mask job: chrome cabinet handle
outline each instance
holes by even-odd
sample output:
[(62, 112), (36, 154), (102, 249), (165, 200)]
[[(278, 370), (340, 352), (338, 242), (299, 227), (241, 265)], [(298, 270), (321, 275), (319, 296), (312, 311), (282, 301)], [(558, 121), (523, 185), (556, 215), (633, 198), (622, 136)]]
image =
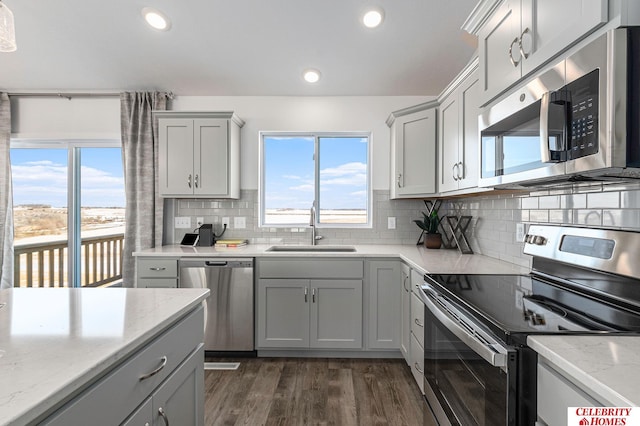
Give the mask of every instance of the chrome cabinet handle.
[(457, 163), (452, 166), (452, 172), (454, 182), (459, 180), (459, 170), (457, 170), (458, 166), (458, 163)]
[[(458, 165), (458, 180), (463, 180), (465, 177), (464, 163), (463, 162), (459, 162)], [(460, 171), (462, 171), (461, 175), (460, 172)]]
[(513, 55), (513, 45), (519, 42), (519, 40), (517, 36), (511, 43), (508, 52), (510, 61), (514, 67), (518, 67), (520, 61), (518, 61), (514, 60)]
[(166, 267), (150, 267), (149, 269), (152, 271), (162, 271), (166, 270)]
[(190, 188), (192, 188), (192, 175), (190, 174), (189, 173), (187, 181), (189, 189)]
[(158, 412), (163, 419), (164, 422), (166, 426), (169, 426), (169, 421), (167, 416), (163, 408), (161, 407), (159, 407), (158, 410)]
[(403, 286), (404, 290), (408, 292), (409, 291), (411, 290), (408, 287), (407, 289), (406, 283), (409, 277), (408, 275), (405, 275), (403, 281)]
[(195, 188), (198, 188), (199, 186), (199, 176), (197, 173), (195, 176)]
[(314, 287), (312, 290), (312, 303), (315, 303), (316, 301), (316, 290)]
[(161, 365), (157, 368), (150, 372), (142, 375), (139, 378), (140, 381), (144, 380), (153, 376), (158, 373), (166, 366), (168, 359), (166, 356), (162, 356), (161, 359)]
[(415, 324), (420, 327), (424, 327), (425, 326), (421, 323), (420, 322), (417, 317), (416, 319), (415, 317), (414, 322)]
[(305, 287), (304, 292), (304, 300), (306, 304), (308, 301), (308, 288)]
[(420, 370), (419, 364), (417, 363), (418, 362), (414, 363), (414, 366), (417, 371), (421, 374), (425, 373), (424, 372), (421, 368)]
[(527, 27), (521, 34), (519, 41), (518, 40), (519, 50), (523, 58), (526, 59), (529, 57), (530, 51), (529, 53), (525, 53), (523, 49), (522, 40), (525, 34), (528, 34), (530, 31), (528, 27)]
[(401, 182), (402, 175), (403, 174), (399, 173), (397, 179), (397, 184), (400, 189), (402, 187)]

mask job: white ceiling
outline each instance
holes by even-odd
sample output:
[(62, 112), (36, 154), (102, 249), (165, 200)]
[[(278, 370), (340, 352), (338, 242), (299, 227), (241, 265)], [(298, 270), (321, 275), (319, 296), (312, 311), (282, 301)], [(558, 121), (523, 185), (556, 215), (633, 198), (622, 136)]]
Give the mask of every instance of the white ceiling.
[[(100, 1), (96, 0), (2, 0), (14, 13), (18, 47), (15, 53), (0, 53), (0, 90), (12, 92), (35, 91), (81, 91), (166, 90), (181, 95), (306, 95), (437, 95), (470, 59), (476, 46), (475, 39), (459, 29), (475, 5), (476, 0), (127, 0)], [(140, 12), (144, 6), (155, 7), (171, 17), (172, 27), (168, 32), (155, 31), (146, 26)], [(381, 27), (371, 31), (359, 23), (360, 15), (370, 5), (381, 6), (385, 11), (385, 19)], [(301, 79), (302, 70), (311, 67), (322, 72), (321, 82), (311, 86)]]

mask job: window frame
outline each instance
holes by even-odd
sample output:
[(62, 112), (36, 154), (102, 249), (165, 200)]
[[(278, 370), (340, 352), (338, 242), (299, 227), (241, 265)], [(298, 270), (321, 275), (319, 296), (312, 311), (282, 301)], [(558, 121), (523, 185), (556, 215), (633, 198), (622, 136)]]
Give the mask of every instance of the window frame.
[[(314, 139), (314, 197), (313, 204), (316, 208), (314, 227), (328, 229), (332, 228), (343, 229), (371, 229), (373, 224), (372, 193), (372, 175), (371, 171), (372, 159), (372, 140), (373, 136), (371, 131), (347, 131), (335, 132), (313, 131), (308, 132), (278, 131), (259, 131), (259, 201), (258, 226), (262, 228), (289, 228), (308, 227), (310, 224), (290, 223), (283, 223), (273, 224), (265, 223), (265, 154), (264, 143), (265, 137), (305, 137)], [(320, 158), (319, 151), (321, 138), (339, 138), (341, 137), (348, 138), (367, 138), (366, 191), (366, 210), (367, 222), (358, 224), (336, 223), (319, 223), (321, 205), (320, 193)]]
[(67, 174), (67, 226), (68, 274), (67, 279), (69, 288), (81, 288), (81, 198), (81, 148), (122, 148), (122, 141), (118, 139), (84, 139), (10, 138), (10, 149), (67, 149)]

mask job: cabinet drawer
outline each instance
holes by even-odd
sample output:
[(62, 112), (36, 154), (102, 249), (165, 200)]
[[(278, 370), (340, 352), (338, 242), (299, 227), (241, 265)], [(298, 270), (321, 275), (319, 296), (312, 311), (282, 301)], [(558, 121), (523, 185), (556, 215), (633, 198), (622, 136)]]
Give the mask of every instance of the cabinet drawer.
[(284, 260), (269, 260), (258, 260), (258, 273), (260, 278), (308, 278), (329, 279), (334, 278), (359, 279), (363, 278), (364, 272), (364, 262), (360, 259), (306, 259)]
[[(96, 382), (42, 424), (49, 425), (65, 425), (86, 424), (87, 419), (94, 419), (96, 425), (112, 425), (119, 424), (145, 400), (187, 357), (203, 340), (203, 329), (204, 319), (203, 308), (199, 307), (185, 318), (139, 351), (103, 378)], [(158, 372), (150, 375), (154, 371)]]
[(417, 295), (421, 290), (421, 286), (422, 286), (424, 282), (424, 278), (423, 274), (419, 273), (412, 269), (411, 274), (411, 279), (410, 277), (411, 285), (411, 291)]
[(178, 288), (178, 278), (139, 278), (137, 281), (136, 287), (141, 288)]
[(568, 420), (567, 407), (595, 407), (603, 405), (592, 398), (572, 383), (548, 366), (542, 363), (538, 363), (537, 372), (537, 414), (546, 424), (553, 425), (566, 425)]
[(139, 259), (137, 273), (138, 277), (144, 278), (165, 277), (178, 277), (178, 261), (175, 259), (154, 259)]
[(424, 350), (414, 335), (412, 333), (411, 337), (410, 348), (410, 364), (412, 373), (423, 395), (424, 395)]
[(422, 301), (413, 293), (411, 296), (411, 332), (415, 337), (418, 341), (423, 348), (424, 346), (424, 309), (425, 307)]

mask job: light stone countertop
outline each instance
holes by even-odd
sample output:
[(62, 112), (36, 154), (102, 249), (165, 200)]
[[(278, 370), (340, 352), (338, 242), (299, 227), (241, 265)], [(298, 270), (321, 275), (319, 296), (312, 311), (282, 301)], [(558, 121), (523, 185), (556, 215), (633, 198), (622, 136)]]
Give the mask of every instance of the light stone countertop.
[(209, 294), (207, 289), (41, 288), (15, 288), (0, 291), (0, 321), (0, 424), (20, 425), (29, 423), (63, 402), (67, 397), (110, 370), (198, 305)]
[(599, 395), (606, 406), (621, 407), (640, 406), (640, 338), (633, 336), (568, 336), (529, 336), (527, 340), (528, 345), (546, 359), (565, 375), (581, 387), (591, 390), (595, 395)]
[(265, 251), (272, 245), (260, 244), (248, 244), (247, 246), (235, 248), (198, 247), (186, 247), (178, 245), (169, 245), (135, 252), (133, 256), (188, 257), (246, 257), (279, 258), (309, 257), (318, 258), (336, 257), (377, 258), (398, 258), (422, 273), (457, 273), (494, 274), (529, 274), (529, 269), (514, 264), (478, 254), (467, 255), (461, 254), (456, 250), (443, 249), (435, 250), (426, 249), (422, 246), (410, 245), (354, 245), (356, 252), (325, 253), (293, 252), (271, 252)]

